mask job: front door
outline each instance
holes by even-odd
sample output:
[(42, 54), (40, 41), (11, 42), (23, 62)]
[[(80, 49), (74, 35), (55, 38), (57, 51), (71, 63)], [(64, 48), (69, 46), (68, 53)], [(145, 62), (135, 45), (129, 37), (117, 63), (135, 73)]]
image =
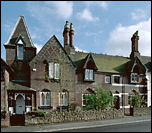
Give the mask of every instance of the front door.
[(18, 95), (16, 99), (16, 114), (24, 114), (25, 110), (25, 103), (24, 99), (22, 95)]
[(119, 96), (114, 96), (114, 108), (119, 109), (120, 107), (120, 105), (119, 100), (120, 102)]

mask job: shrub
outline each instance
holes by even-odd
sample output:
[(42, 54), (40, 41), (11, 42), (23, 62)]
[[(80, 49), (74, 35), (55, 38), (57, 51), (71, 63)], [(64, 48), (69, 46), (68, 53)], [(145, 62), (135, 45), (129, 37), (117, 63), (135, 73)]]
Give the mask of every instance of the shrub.
[(94, 110), (100, 110), (101, 108), (101, 110), (109, 108), (113, 106), (113, 97), (110, 91), (111, 90), (100, 88), (96, 88), (96, 93), (94, 94), (89, 95), (85, 96), (86, 100), (86, 105), (84, 109), (87, 110), (94, 109), (92, 110), (96, 109)]
[(33, 116), (39, 117), (43, 117), (46, 113), (46, 111), (30, 111), (26, 113), (27, 115), (31, 116), (35, 115)]

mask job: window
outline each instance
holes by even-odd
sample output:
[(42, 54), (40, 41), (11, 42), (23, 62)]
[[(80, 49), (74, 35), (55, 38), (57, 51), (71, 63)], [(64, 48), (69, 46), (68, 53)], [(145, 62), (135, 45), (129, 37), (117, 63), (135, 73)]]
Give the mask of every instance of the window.
[(48, 91), (46, 94), (46, 106), (49, 106), (50, 104), (50, 93)]
[(115, 83), (119, 84), (120, 82), (120, 76), (118, 75), (116, 76), (114, 76), (114, 83)]
[(49, 78), (51, 79), (56, 78), (54, 79), (59, 79), (60, 77), (60, 73), (59, 64), (57, 63), (50, 62), (49, 65)]
[(85, 69), (85, 80), (93, 80), (93, 70), (91, 69)]
[(24, 56), (24, 47), (21, 45), (17, 45), (17, 59), (19, 60), (23, 60)]
[(105, 78), (105, 83), (106, 83), (110, 84), (111, 80), (109, 75), (106, 75)]
[(40, 105), (43, 106), (50, 106), (50, 92), (40, 92)]
[(55, 79), (59, 79), (60, 74), (59, 71), (59, 64), (57, 63), (55, 63)]
[(131, 73), (131, 83), (139, 83), (139, 75), (136, 73)]
[(96, 93), (91, 89), (89, 88), (85, 90), (82, 95), (82, 105), (84, 108), (87, 104), (87, 98), (85, 97), (92, 95)]
[(49, 76), (52, 80), (53, 76), (53, 63), (51, 63), (53, 62), (49, 63)]
[(68, 106), (68, 92), (63, 92), (60, 94), (59, 92), (59, 105), (62, 106)]
[(89, 94), (82, 94), (82, 106), (86, 106), (87, 102), (86, 96), (91, 95)]

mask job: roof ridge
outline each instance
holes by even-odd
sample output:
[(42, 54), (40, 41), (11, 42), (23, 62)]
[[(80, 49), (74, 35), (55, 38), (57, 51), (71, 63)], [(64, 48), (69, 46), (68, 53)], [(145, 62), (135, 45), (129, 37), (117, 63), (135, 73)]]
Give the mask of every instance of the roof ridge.
[(129, 57), (122, 56), (116, 55), (110, 55), (99, 53), (94, 53), (90, 52), (86, 53), (84, 52), (76, 51), (76, 53), (85, 54), (97, 55), (101, 55), (108, 56), (116, 57), (129, 58)]

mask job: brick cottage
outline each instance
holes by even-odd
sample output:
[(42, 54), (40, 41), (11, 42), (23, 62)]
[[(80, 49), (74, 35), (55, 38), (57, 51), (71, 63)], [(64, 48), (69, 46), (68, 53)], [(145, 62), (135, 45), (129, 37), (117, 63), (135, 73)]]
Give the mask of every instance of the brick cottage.
[(138, 31), (135, 32), (131, 38), (131, 50), (130, 57), (115, 56), (102, 54), (89, 53), (79, 52), (75, 50), (74, 43), (74, 32), (72, 22), (69, 26), (67, 20), (63, 32), (64, 45), (63, 47), (54, 34), (36, 55), (36, 47), (34, 46), (31, 38), (23, 15), (21, 15), (18, 20), (8, 40), (4, 45), (6, 52), (6, 62), (1, 57), (1, 110), (9, 111), (13, 114), (23, 114), (26, 112), (33, 110), (54, 110), (61, 106), (65, 108), (70, 105), (74, 104), (81, 107), (85, 107), (85, 100), (84, 96), (95, 92), (95, 87), (110, 89), (112, 95), (116, 98), (115, 107), (118, 108), (129, 108), (130, 106), (129, 99), (138, 91), (146, 100), (146, 105), (151, 107), (151, 57), (146, 56), (142, 56), (138, 50), (138, 39), (139, 41)]

